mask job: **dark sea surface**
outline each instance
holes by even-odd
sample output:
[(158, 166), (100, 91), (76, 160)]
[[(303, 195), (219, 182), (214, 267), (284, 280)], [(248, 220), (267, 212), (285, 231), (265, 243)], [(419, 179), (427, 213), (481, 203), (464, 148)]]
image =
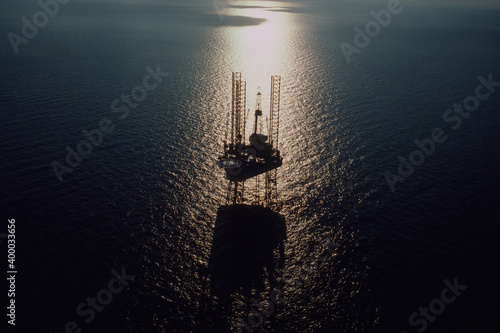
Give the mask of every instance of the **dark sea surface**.
[[(65, 332), (66, 323), (72, 321), (84, 332), (248, 332), (252, 324), (254, 332), (417, 332), (424, 324), (410, 325), (409, 316), (442, 296), (446, 280), (468, 287), (427, 324), (426, 332), (499, 332), (500, 186), (500, 86), (455, 130), (443, 118), (444, 112), (474, 93), (481, 76), (500, 83), (500, 10), (423, 7), (403, 2), (404, 9), (348, 64), (339, 45), (343, 42), (353, 44), (356, 26), (363, 28), (372, 18), (368, 12), (383, 9), (387, 2), (365, 2), (363, 6), (312, 5), (268, 2), (223, 9), (218, 15), (210, 1), (154, 3), (84, 2), (75, 0), (61, 7), (59, 13), (15, 54), (6, 36), (11, 31), (21, 35), (22, 16), (30, 17), (40, 9), (35, 1), (8, 2), (0, 14), (2, 35), (0, 72), (2, 233), (7, 233), (7, 218), (16, 220), (16, 326), (13, 332)], [(269, 109), (270, 75), (282, 75), (279, 146), (284, 164), (277, 170), (278, 206), (286, 226), (284, 257), (271, 274), (267, 268), (260, 287), (249, 292), (216, 290), (208, 263), (216, 259), (214, 226), (228, 193), (228, 181), (217, 165), (231, 104), (231, 72), (240, 71), (247, 83), (247, 108), (254, 110), (257, 87), (261, 87), (265, 114)], [(417, 147), (414, 141), (430, 138), (435, 128), (441, 128), (448, 138), (392, 192), (383, 174), (387, 171), (397, 175), (400, 155), (406, 159)], [(63, 174), (61, 183), (52, 168), (54, 160), (66, 165), (67, 145), (76, 151), (79, 141), (87, 139), (82, 132), (96, 130), (104, 117), (115, 127), (72, 172)], [(110, 105), (142, 83), (148, 68), (168, 73), (122, 120)], [(103, 297), (114, 270), (136, 277), (92, 318), (77, 313), (76, 308), (89, 297)], [(258, 256), (253, 250), (226, 259), (227, 271)], [(247, 235), (258, 244), (278, 228), (261, 228)], [(246, 204), (254, 203), (257, 179), (246, 180)], [(269, 307), (272, 292), (279, 293), (279, 306)], [(251, 315), (260, 305), (271, 315)], [(6, 239), (2, 239), (1, 252), (7, 255)], [(218, 242), (231, 242), (226, 233)]]

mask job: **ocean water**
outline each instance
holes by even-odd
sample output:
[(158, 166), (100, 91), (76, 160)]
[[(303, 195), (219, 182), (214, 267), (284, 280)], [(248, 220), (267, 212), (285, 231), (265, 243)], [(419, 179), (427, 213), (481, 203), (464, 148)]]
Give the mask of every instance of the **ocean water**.
[[(16, 53), (6, 36), (10, 32), (21, 33), (23, 15), (30, 19), (39, 8), (35, 1), (7, 3), (1, 14), (0, 83), (2, 182), (2, 220), (16, 219), (16, 327), (5, 326), (13, 332), (64, 332), (68, 322), (84, 332), (415, 332), (425, 327), (425, 332), (498, 332), (499, 267), (500, 87), (495, 88), (461, 124), (443, 119), (445, 112), (474, 93), (482, 78), (500, 82), (500, 10), (428, 6), (403, 2), (404, 9), (348, 63), (339, 45), (344, 42), (354, 45), (355, 27), (363, 28), (371, 20), (370, 11), (384, 9), (385, 2), (346, 5), (269, 2), (234, 3), (217, 11), (211, 2), (96, 2), (75, 0), (67, 4)], [(240, 71), (247, 83), (247, 108), (253, 111), (257, 89), (261, 88), (265, 113), (269, 108), (270, 76), (282, 75), (279, 147), (284, 165), (276, 171), (278, 203), (273, 213), (224, 213), (230, 185), (215, 164), (224, 137), (231, 96), (231, 72)], [(414, 141), (430, 139), (435, 128), (441, 128), (446, 139), (392, 191), (383, 174), (398, 174), (399, 156), (407, 160), (418, 147)], [(76, 150), (86, 131), (97, 130), (104, 118), (114, 126), (72, 171), (63, 174), (60, 182), (52, 166), (54, 161), (67, 165), (67, 147)], [(265, 269), (251, 276), (261, 279), (248, 290), (220, 287), (210, 267), (215, 260), (225, 275), (245, 270), (249, 264), (265, 262)], [(125, 102), (113, 103), (134, 90), (151, 70), (163, 73), (142, 101), (124, 108)], [(466, 287), (451, 303), (433, 302), (454, 279)], [(121, 291), (110, 295), (108, 282), (121, 270), (136, 277)], [(262, 194), (263, 177), (246, 181), (244, 204), (255, 204), (254, 194)], [(416, 315), (412, 326), (409, 316), (433, 303), (435, 316)], [(221, 216), (230, 215), (235, 231), (216, 225)], [(87, 298), (97, 298), (107, 304), (92, 311)], [(249, 277), (232, 274), (229, 279), (234, 285), (244, 284)], [(252, 216), (269, 220), (269, 226), (251, 224)], [(239, 230), (238, 220), (250, 221), (249, 229)], [(274, 247), (278, 233), (282, 248)], [(8, 232), (5, 222), (0, 233)], [(0, 246), (6, 254), (5, 240)]]

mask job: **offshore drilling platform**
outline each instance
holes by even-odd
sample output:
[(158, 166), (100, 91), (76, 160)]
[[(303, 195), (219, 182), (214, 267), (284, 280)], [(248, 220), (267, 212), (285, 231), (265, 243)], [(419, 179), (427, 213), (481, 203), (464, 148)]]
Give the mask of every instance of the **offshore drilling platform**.
[[(219, 206), (214, 228), (212, 246), (208, 263), (208, 290), (214, 301), (215, 306), (207, 306), (207, 310), (215, 308), (232, 308), (234, 293), (241, 293), (247, 310), (260, 296), (251, 296), (271, 292), (272, 288), (282, 282), (282, 270), (285, 260), (284, 243), (286, 239), (286, 218), (280, 214), (281, 204), (278, 196), (277, 175), (278, 167), (282, 166), (282, 158), (278, 147), (281, 77), (276, 75), (271, 76), (271, 90), (269, 115), (264, 116), (260, 89), (258, 90), (254, 118), (249, 120), (250, 110), (246, 111), (246, 82), (242, 80), (241, 73), (232, 73), (232, 98), (231, 111), (227, 116), (225, 137), (223, 141), (223, 151), (218, 158), (217, 165), (225, 170), (226, 177), (229, 181), (225, 203)], [(212, 316), (220, 319), (224, 317), (217, 313)], [(265, 292), (268, 285), (270, 289)], [(252, 125), (247, 128), (247, 123)]]
[(245, 112), (246, 108), (246, 82), (242, 80), (241, 73), (237, 72), (233, 72), (232, 77), (232, 97), (231, 112), (228, 116), (226, 127), (226, 133), (223, 145), (223, 153), (219, 158), (217, 165), (226, 170), (226, 178), (233, 182), (243, 181), (279, 167), (282, 165), (282, 158), (278, 149), (279, 124), (280, 102), (281, 76), (273, 75), (271, 78), (271, 89), (269, 118), (266, 119), (267, 136), (263, 132), (263, 127), (262, 94), (258, 90), (256, 108), (254, 117), (253, 131), (249, 138), (248, 142), (245, 141), (246, 125), (248, 114)]

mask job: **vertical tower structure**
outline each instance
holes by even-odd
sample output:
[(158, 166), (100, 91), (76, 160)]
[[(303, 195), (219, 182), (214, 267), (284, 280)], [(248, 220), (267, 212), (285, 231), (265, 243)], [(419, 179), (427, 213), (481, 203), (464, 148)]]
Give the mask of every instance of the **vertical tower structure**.
[(232, 75), (232, 100), (231, 123), (231, 142), (232, 148), (236, 148), (236, 146), (242, 143), (243, 134), (243, 123), (245, 118), (246, 100), (246, 82), (241, 80), (241, 72), (234, 72)]
[(270, 116), (269, 127), (269, 140), (270, 144), (274, 149), (278, 149), (279, 125), (280, 98), (281, 82), (281, 76), (273, 75), (271, 78)]

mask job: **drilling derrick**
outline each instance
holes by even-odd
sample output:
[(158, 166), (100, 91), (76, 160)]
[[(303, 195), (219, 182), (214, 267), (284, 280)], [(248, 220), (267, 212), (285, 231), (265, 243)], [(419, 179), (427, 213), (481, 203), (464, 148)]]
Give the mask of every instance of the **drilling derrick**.
[(258, 117), (261, 116), (262, 116), (262, 95), (260, 91), (260, 89), (257, 94), (257, 98), (255, 114), (254, 135), (255, 134), (257, 133), (258, 125)]

